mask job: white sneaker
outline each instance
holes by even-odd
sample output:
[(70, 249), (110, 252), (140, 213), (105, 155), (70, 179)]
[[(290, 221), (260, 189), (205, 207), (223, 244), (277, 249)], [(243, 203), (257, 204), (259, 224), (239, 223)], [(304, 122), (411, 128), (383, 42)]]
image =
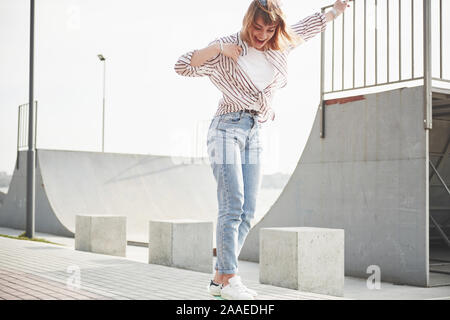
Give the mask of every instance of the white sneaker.
[(241, 279), (239, 276), (234, 276), (228, 280), (229, 284), (223, 287), (222, 286), (221, 294), (222, 298), (226, 299), (227, 300), (254, 300), (254, 296), (247, 291), (248, 289), (242, 284)]
[(246, 287), (243, 283), (242, 285), (243, 285), (246, 292), (247, 292), (254, 297), (258, 296), (258, 293), (255, 291)]
[(213, 282), (213, 280), (212, 279), (210, 283), (207, 287), (207, 289), (208, 293), (214, 296), (221, 296), (221, 294), (222, 284), (217, 284)]

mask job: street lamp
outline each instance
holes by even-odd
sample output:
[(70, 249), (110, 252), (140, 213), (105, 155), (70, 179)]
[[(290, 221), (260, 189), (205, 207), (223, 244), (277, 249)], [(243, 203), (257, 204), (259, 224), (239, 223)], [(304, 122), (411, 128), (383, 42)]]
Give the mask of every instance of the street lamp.
[(98, 57), (101, 62), (103, 62), (104, 69), (103, 74), (103, 112), (102, 131), (102, 152), (104, 152), (104, 145), (105, 127), (105, 84), (106, 66), (106, 59), (102, 54), (98, 54)]
[(29, 88), (28, 135), (27, 165), (26, 184), (26, 237), (30, 238), (34, 238), (35, 230), (35, 170), (36, 162), (35, 129), (34, 94), (34, 55), (35, 43), (34, 39), (35, 35), (35, 0), (30, 0), (30, 42), (29, 53)]

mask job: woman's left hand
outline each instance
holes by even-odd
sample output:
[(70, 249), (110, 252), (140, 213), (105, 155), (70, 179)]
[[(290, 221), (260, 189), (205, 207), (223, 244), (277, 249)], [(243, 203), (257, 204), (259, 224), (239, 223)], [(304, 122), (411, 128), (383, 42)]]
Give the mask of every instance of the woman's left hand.
[(334, 6), (333, 6), (338, 13), (339, 14), (343, 13), (346, 9), (346, 8), (351, 6), (348, 4), (349, 0), (343, 0), (345, 1), (337, 0), (334, 4)]

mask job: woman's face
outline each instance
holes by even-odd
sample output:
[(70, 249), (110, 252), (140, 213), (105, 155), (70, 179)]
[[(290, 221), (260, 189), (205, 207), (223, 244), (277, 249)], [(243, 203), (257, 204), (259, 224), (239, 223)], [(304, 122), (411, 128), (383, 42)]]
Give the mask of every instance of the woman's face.
[(275, 24), (269, 25), (265, 25), (262, 17), (258, 17), (254, 23), (251, 29), (252, 46), (258, 50), (264, 50), (266, 45), (274, 35), (276, 30), (277, 25)]

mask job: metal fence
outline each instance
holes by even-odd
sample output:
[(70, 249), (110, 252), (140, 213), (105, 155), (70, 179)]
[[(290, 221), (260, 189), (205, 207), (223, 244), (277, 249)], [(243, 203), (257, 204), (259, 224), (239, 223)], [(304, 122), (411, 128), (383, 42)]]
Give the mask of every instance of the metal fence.
[[(29, 104), (23, 104), (18, 107), (18, 120), (17, 143), (17, 169), (19, 169), (19, 157), (20, 151), (27, 150), (29, 147), (29, 135), (28, 131), (29, 125), (28, 127), (29, 119)], [(38, 103), (39, 102), (35, 101), (34, 115), (33, 120), (34, 118), (34, 124), (35, 132), (34, 136), (36, 137), (37, 129), (37, 123)], [(36, 139), (33, 143), (33, 147), (37, 146), (36, 145)]]
[[(432, 129), (431, 102), (431, 86), (440, 86), (444, 84), (450, 84), (450, 74), (445, 74), (444, 57), (450, 54), (444, 52), (446, 47), (450, 44), (449, 28), (444, 26), (443, 14), (450, 15), (450, 1), (436, 0), (353, 0), (351, 6), (344, 13), (334, 20), (321, 37), (321, 108), (324, 115), (324, 101), (326, 95), (341, 93), (344, 96), (348, 96), (360, 89), (376, 88), (379, 92), (393, 85), (416, 81), (422, 81), (426, 90), (424, 105), (424, 122), (427, 129)], [(322, 13), (333, 6), (322, 7)], [(431, 59), (439, 54), (439, 59)], [(438, 70), (435, 75), (432, 70)], [(325, 135), (322, 129), (321, 136)]]

